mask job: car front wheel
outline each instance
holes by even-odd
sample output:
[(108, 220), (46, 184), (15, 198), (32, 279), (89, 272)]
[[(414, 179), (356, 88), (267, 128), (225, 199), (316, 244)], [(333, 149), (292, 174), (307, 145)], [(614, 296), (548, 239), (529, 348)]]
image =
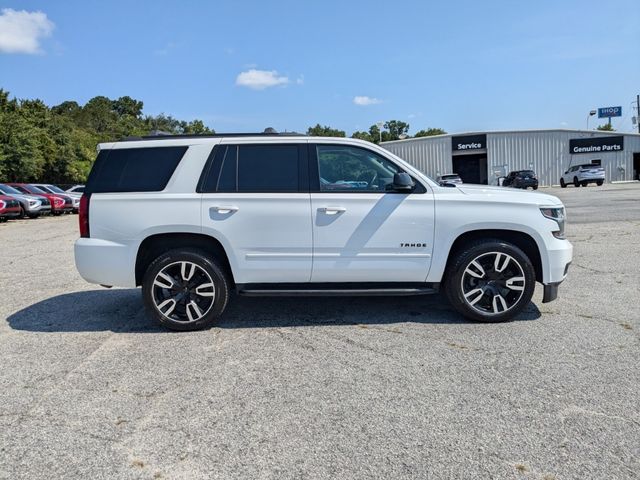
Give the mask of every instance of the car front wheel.
[(535, 272), (531, 261), (523, 251), (513, 244), (497, 239), (486, 239), (469, 244), (456, 254), (449, 266), (445, 284), (445, 292), (452, 306), (467, 319), (483, 322), (498, 322), (511, 320), (515, 316), (530, 302), (535, 288)]
[(155, 319), (168, 328), (175, 330), (198, 330), (212, 326), (219, 318), (225, 309), (229, 296), (229, 282), (220, 264), (202, 251), (190, 249), (178, 249), (168, 251), (151, 263), (144, 276), (142, 287), (143, 300), (147, 309)]

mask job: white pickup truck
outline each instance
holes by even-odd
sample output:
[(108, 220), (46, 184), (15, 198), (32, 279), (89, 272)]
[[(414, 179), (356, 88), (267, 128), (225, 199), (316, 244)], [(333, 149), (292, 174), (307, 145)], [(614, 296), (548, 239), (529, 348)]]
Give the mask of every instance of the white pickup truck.
[(190, 330), (211, 326), (222, 316), (232, 290), (244, 295), (408, 295), (444, 292), (453, 307), (466, 318), (490, 323), (512, 319), (531, 301), (536, 281), (544, 285), (543, 303), (554, 300), (572, 259), (572, 246), (564, 236), (565, 212), (562, 204), (555, 196), (480, 185), (440, 185), (396, 156), (373, 144), (353, 139), (271, 134), (231, 134), (227, 135), (146, 137), (101, 144), (80, 205), (80, 237), (74, 246), (77, 269), (86, 281), (107, 286), (142, 287), (143, 299), (150, 313), (169, 329)]

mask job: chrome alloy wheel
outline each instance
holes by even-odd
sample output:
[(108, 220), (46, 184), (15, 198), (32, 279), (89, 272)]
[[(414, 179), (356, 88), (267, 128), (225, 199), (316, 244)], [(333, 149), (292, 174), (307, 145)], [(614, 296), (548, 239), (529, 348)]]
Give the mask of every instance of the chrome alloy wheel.
[(193, 262), (185, 261), (170, 263), (160, 270), (153, 281), (152, 296), (156, 309), (165, 317), (170, 320), (187, 323), (196, 322), (206, 315), (214, 304), (216, 291), (214, 283), (210, 275), (201, 267)]
[(525, 289), (525, 276), (522, 266), (510, 255), (500, 252), (488, 252), (478, 256), (469, 263), (463, 273), (461, 282), (462, 292), (466, 303), (474, 309), (486, 315), (499, 314), (507, 311), (514, 307), (522, 297)]

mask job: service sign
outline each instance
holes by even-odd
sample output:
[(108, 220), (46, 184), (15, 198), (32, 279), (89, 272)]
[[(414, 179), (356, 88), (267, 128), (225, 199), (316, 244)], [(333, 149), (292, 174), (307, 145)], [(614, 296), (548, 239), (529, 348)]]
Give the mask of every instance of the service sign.
[(601, 153), (618, 152), (623, 150), (624, 146), (624, 136), (609, 136), (607, 137), (598, 137), (574, 139), (570, 139), (570, 154)]
[(480, 134), (476, 135), (456, 136), (451, 137), (452, 139), (452, 151), (468, 151), (481, 150), (486, 148), (486, 134)]
[(598, 108), (598, 118), (602, 118), (621, 117), (622, 115), (622, 107), (620, 106), (616, 106), (614, 107), (608, 107)]

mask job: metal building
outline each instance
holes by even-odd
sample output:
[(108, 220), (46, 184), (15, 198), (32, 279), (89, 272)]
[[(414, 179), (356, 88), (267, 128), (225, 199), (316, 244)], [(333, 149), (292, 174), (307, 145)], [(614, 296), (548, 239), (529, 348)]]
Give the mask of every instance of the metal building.
[(561, 176), (570, 166), (584, 164), (601, 164), (605, 169), (607, 182), (637, 180), (640, 172), (640, 134), (558, 129), (514, 131), (475, 132), (416, 138), (381, 143), (381, 146), (412, 164), (434, 179), (439, 175), (447, 173), (458, 173), (464, 182), (497, 185), (499, 179), (514, 170), (532, 170), (538, 175), (539, 185), (558, 185)]

